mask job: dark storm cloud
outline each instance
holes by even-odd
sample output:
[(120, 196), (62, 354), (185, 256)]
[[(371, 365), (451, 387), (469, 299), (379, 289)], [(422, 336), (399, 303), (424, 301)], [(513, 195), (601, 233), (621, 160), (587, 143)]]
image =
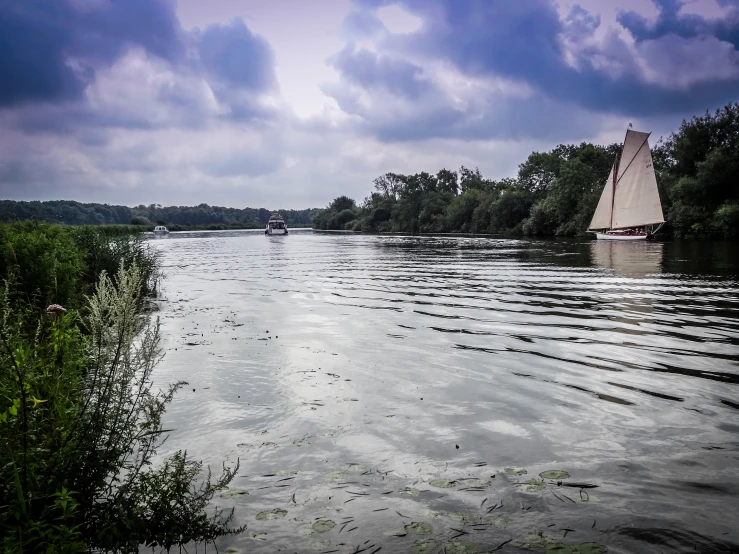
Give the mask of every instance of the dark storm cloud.
[(263, 91), (274, 87), (276, 83), (274, 72), (274, 57), (271, 47), (264, 39), (252, 33), (241, 20), (235, 20), (227, 25), (211, 25), (203, 33), (199, 43), (200, 60), (205, 68), (230, 85), (256, 91)]
[[(183, 31), (176, 15), (174, 0), (10, 0), (0, 4), (0, 109), (6, 108), (5, 124), (31, 132), (67, 133), (90, 126), (129, 128), (154, 128), (171, 125), (196, 128), (215, 116), (206, 88), (210, 87), (222, 108), (217, 117), (242, 121), (274, 118), (275, 113), (260, 106), (259, 96), (276, 88), (274, 53), (265, 39), (253, 34), (240, 19), (190, 32)], [(90, 102), (85, 93), (88, 86), (97, 84), (103, 74), (108, 79), (125, 79), (120, 87), (109, 84), (103, 95)], [(105, 72), (132, 53), (132, 47), (146, 54), (138, 56), (139, 66), (116, 75)], [(138, 96), (130, 83), (140, 78)], [(146, 73), (147, 66), (156, 67), (155, 73)], [(23, 107), (8, 116), (8, 109)], [(194, 48), (198, 58), (187, 55)], [(167, 82), (160, 77), (167, 74), (171, 76)], [(101, 92), (93, 86), (93, 96)]]
[[(424, 22), (416, 33), (387, 35), (378, 41), (378, 56), (348, 49), (339, 54), (342, 63), (333, 64), (346, 81), (354, 85), (362, 85), (371, 97), (383, 89), (393, 91), (397, 97), (435, 97), (434, 83), (418, 78), (421, 68), (410, 63), (449, 62), (464, 75), (475, 78), (501, 77), (525, 84), (534, 91), (528, 102), (513, 102), (509, 120), (519, 120), (536, 137), (536, 121), (532, 126), (532, 114), (546, 118), (557, 114), (540, 113), (542, 98), (564, 106), (595, 112), (644, 116), (701, 111), (736, 99), (739, 94), (739, 78), (727, 78), (730, 68), (716, 66), (716, 72), (694, 71), (696, 52), (708, 52), (706, 43), (682, 42), (679, 49), (659, 42), (668, 34), (677, 32), (688, 39), (707, 33), (723, 40), (731, 40), (736, 28), (733, 20), (709, 22), (697, 16), (679, 16), (678, 11), (681, 4), (674, 0), (660, 0), (661, 18), (655, 25), (634, 14), (621, 14), (620, 23), (640, 41), (653, 40), (647, 47), (650, 70), (672, 72), (676, 66), (685, 65), (684, 74), (699, 76), (676, 85), (667, 78), (662, 82), (647, 78), (628, 46), (615, 34), (596, 47), (583, 41), (592, 36), (601, 20), (578, 5), (562, 20), (552, 0), (499, 0), (402, 0), (399, 4)], [(506, 119), (490, 117), (485, 113), (464, 125), (465, 114), (446, 106), (435, 110), (416, 110), (382, 128), (384, 138), (407, 135), (404, 124), (416, 126), (411, 133), (415, 138), (446, 137), (451, 133), (460, 138), (476, 135), (490, 137), (499, 135), (501, 126), (491, 128), (484, 124)], [(373, 14), (380, 7), (396, 3), (389, 0), (354, 0), (355, 12)], [(574, 42), (575, 67), (567, 61), (562, 38)], [(383, 54), (390, 54), (395, 71), (376, 70)], [(352, 94), (334, 89), (332, 94), (346, 105), (351, 105)], [(350, 22), (371, 21), (371, 17), (354, 14)], [(378, 113), (362, 114), (368, 127)], [(717, 49), (722, 44), (715, 40), (707, 46)], [(429, 119), (418, 118), (424, 112)]]
[[(662, 37), (668, 35), (675, 35), (685, 38), (691, 38), (701, 36), (712, 36), (722, 41), (728, 42), (736, 46), (739, 42), (739, 13), (733, 12), (728, 18), (713, 20), (707, 20), (699, 15), (691, 14), (681, 14), (680, 10), (687, 3), (683, 0), (652, 0), (659, 11), (658, 20), (651, 22), (636, 12), (620, 12), (618, 16), (619, 23), (631, 33), (638, 42)], [(738, 7), (739, 3), (735, 0), (718, 0), (719, 5)]]
[(172, 2), (145, 0), (109, 0), (104, 3), (92, 4), (85, 10), (81, 10), (64, 0), (49, 1), (39, 0), (4, 0), (0, 6), (0, 106), (36, 101), (52, 102), (79, 98), (85, 87), (94, 77), (96, 63), (108, 64), (115, 60), (125, 45), (138, 45), (155, 55), (171, 61), (177, 60), (182, 54), (180, 39), (181, 30), (175, 16)]
[(422, 78), (423, 68), (404, 60), (378, 55), (365, 49), (356, 49), (351, 44), (329, 60), (330, 64), (339, 71), (343, 78), (352, 83), (357, 84), (369, 89), (381, 87), (395, 94), (411, 98), (418, 98), (430, 87)]

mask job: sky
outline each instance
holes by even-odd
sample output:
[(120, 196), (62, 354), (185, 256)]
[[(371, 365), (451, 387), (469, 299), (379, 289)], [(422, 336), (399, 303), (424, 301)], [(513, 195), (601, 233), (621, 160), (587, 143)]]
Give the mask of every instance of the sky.
[(512, 177), (531, 151), (546, 151), (562, 143), (587, 141), (602, 144), (622, 141), (627, 126), (653, 133), (651, 143), (675, 130), (682, 120), (739, 100), (739, 0), (9, 0), (0, 0), (0, 198), (20, 200), (64, 199), (115, 204), (212, 205), (288, 208), (322, 207), (342, 193), (360, 201), (372, 191), (372, 179), (387, 172), (407, 173), (476, 166), (488, 178)]

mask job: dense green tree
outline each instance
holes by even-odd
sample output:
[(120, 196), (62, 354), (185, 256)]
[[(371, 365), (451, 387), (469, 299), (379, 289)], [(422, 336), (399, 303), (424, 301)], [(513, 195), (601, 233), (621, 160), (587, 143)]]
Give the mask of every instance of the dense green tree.
[[(477, 170), (462, 166), (457, 172), (443, 169), (434, 175), (423, 172), (412, 175), (387, 173), (373, 180), (375, 191), (358, 208), (347, 197), (340, 197), (313, 220), (316, 228), (347, 228), (371, 232), (461, 232), (512, 235), (585, 235), (609, 172), (622, 148), (621, 143), (604, 146), (582, 143), (578, 145), (559, 145), (548, 152), (533, 152), (519, 167), (516, 177), (499, 181), (488, 180)], [(721, 110), (685, 121), (675, 133), (657, 142), (653, 149), (653, 158), (664, 212), (668, 223), (663, 232), (665, 236), (701, 238), (731, 238), (739, 236), (739, 104), (730, 104)], [(344, 208), (352, 210), (353, 218), (347, 222), (349, 212), (337, 217)]]

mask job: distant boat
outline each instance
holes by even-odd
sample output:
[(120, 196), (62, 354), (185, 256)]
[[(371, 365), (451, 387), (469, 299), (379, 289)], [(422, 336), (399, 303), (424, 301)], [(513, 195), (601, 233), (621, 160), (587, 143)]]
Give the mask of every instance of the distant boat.
[(620, 240), (643, 240), (653, 237), (665, 222), (662, 209), (648, 141), (649, 133), (627, 130), (621, 157), (617, 156), (605, 185), (588, 230), (596, 233), (597, 239)]
[(167, 226), (163, 226), (159, 225), (161, 226), (156, 226), (153, 231), (154, 234), (161, 235), (165, 235), (169, 233), (169, 230), (165, 227)]
[(265, 235), (288, 235), (288, 230), (283, 218), (279, 213), (273, 213), (270, 217), (265, 230)]

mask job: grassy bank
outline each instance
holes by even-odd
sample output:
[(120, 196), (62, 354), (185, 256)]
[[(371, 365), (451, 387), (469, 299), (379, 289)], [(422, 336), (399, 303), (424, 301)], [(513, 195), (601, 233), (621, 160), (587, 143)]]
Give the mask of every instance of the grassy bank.
[(175, 383), (162, 393), (152, 389), (152, 373), (161, 356), (159, 324), (147, 312), (145, 298), (156, 290), (159, 273), (158, 257), (141, 236), (119, 228), (69, 227), (36, 223), (0, 224), (0, 368), (0, 498), (0, 549), (4, 552), (138, 552), (140, 544), (167, 549), (192, 542), (206, 542), (235, 531), (228, 528), (231, 516), (207, 508), (214, 494), (228, 485), (238, 467), (224, 470), (218, 479), (202, 478), (201, 466), (180, 451), (158, 466), (151, 463), (165, 436), (161, 417), (182, 383)]

